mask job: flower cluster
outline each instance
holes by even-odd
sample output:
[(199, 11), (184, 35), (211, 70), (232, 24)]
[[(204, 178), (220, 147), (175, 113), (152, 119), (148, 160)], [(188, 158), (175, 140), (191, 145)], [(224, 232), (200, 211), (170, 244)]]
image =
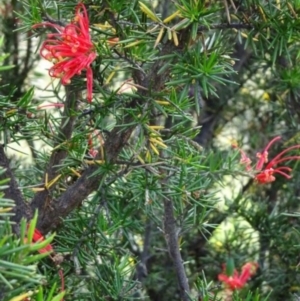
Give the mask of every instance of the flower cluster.
[(227, 275), (225, 271), (226, 267), (224, 265), (223, 272), (224, 273), (219, 274), (218, 277), (219, 281), (223, 282), (226, 286), (229, 289), (233, 291), (234, 290), (240, 289), (244, 287), (248, 280), (256, 273), (258, 266), (258, 264), (254, 262), (249, 262), (244, 265), (243, 265), (241, 269), (241, 273), (239, 274), (237, 270), (235, 268), (232, 275)]
[(270, 183), (276, 180), (275, 174), (279, 174), (283, 176), (288, 179), (292, 178), (290, 174), (292, 170), (290, 167), (284, 166), (277, 166), (284, 162), (292, 160), (300, 160), (300, 155), (292, 155), (284, 156), (289, 152), (295, 149), (300, 149), (300, 145), (295, 145), (288, 148), (284, 150), (274, 157), (273, 159), (269, 160), (268, 156), (268, 152), (271, 146), (277, 141), (281, 139), (281, 137), (277, 136), (270, 141), (265, 148), (262, 153), (257, 153), (256, 157), (258, 158), (254, 171), (251, 165), (251, 161), (243, 150), (239, 149), (241, 156), (240, 163), (244, 165), (247, 171), (251, 172), (252, 170), (254, 173), (254, 177), (256, 182), (263, 184)]
[(47, 39), (43, 43), (40, 52), (42, 57), (54, 63), (54, 65), (50, 68), (49, 73), (51, 77), (60, 78), (63, 85), (70, 84), (71, 78), (75, 75), (81, 75), (82, 70), (86, 70), (87, 84), (87, 98), (90, 103), (92, 99), (93, 83), (93, 73), (90, 64), (96, 59), (96, 55), (89, 31), (89, 20), (85, 6), (80, 2), (75, 9), (75, 17), (71, 23), (65, 26), (61, 26), (57, 24), (46, 22), (34, 25), (33, 28), (44, 26), (53, 27), (58, 33), (52, 33), (47, 35)]

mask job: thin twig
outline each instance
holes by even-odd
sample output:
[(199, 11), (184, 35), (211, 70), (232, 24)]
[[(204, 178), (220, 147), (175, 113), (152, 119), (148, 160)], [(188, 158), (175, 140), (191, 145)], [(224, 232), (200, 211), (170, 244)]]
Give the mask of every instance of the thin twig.
[(178, 228), (177, 230), (174, 214), (173, 204), (171, 200), (165, 197), (164, 202), (164, 231), (165, 237), (167, 244), (169, 253), (174, 265), (175, 270), (177, 277), (180, 292), (181, 300), (185, 301), (189, 301), (190, 299), (188, 295), (190, 291), (188, 282), (184, 267), (183, 262), (179, 248), (178, 239)]
[[(163, 201), (164, 207), (164, 214), (163, 229), (165, 238), (170, 256), (173, 262), (174, 267), (178, 282), (181, 300), (186, 301), (190, 301), (189, 294), (190, 290), (181, 255), (178, 242), (178, 236), (179, 230), (176, 226), (176, 221), (174, 213), (173, 203), (171, 199), (167, 196), (169, 193), (169, 188), (168, 181), (170, 177), (170, 173), (167, 174), (164, 169), (160, 169), (161, 174), (164, 176), (161, 182), (163, 189), (164, 197)], [(161, 156), (164, 160), (165, 156), (165, 153), (166, 152), (162, 151)]]
[(198, 27), (198, 31), (201, 31), (215, 29), (253, 29), (254, 27), (253, 25), (246, 23), (229, 23), (231, 24), (225, 23), (220, 23), (220, 24), (202, 25)]
[[(198, 27), (198, 31), (207, 31), (213, 29), (234, 29), (232, 28), (239, 29), (252, 29), (255, 27), (254, 26), (248, 23), (229, 23), (231, 24), (225, 23), (217, 23), (219, 24), (201, 25)], [(140, 27), (140, 25), (135, 24), (131, 22), (125, 21), (118, 21), (117, 23), (120, 25), (125, 25), (134, 27)], [(153, 22), (145, 24), (149, 27), (152, 26), (154, 26), (158, 23)]]
[(150, 257), (150, 252), (152, 227), (152, 223), (150, 219), (149, 218), (146, 222), (145, 227), (144, 241), (143, 245), (143, 249), (139, 257), (140, 257), (140, 261), (136, 268), (136, 275), (137, 279), (141, 282), (146, 278), (148, 274), (147, 267), (147, 262)]
[(64, 21), (54, 19), (49, 15), (45, 12), (44, 13), (43, 19), (49, 22), (49, 23), (56, 24), (60, 26), (65, 27), (66, 25), (66, 23), (62, 22)]

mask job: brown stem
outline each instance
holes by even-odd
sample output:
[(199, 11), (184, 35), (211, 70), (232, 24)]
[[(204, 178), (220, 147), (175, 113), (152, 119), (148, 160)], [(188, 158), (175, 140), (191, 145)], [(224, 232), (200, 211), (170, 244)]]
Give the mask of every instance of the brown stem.
[[(164, 217), (163, 226), (165, 238), (167, 245), (170, 257), (173, 262), (174, 267), (178, 282), (181, 300), (186, 301), (190, 301), (189, 294), (190, 290), (180, 251), (178, 242), (178, 238), (179, 230), (176, 225), (176, 221), (174, 213), (173, 202), (168, 196), (170, 192), (168, 180), (169, 176), (164, 169), (160, 169), (160, 172), (163, 177), (162, 178), (161, 183), (164, 194), (163, 205), (164, 203)], [(160, 155), (163, 159), (165, 156), (165, 152), (161, 151)]]
[(15, 215), (11, 217), (11, 221), (15, 222), (15, 225), (13, 227), (15, 233), (19, 233), (19, 226), (20, 222), (23, 217), (30, 219), (32, 216), (32, 212), (27, 204), (24, 199), (18, 187), (18, 185), (13, 174), (9, 165), (9, 160), (8, 160), (4, 150), (4, 148), (1, 144), (0, 149), (0, 166), (6, 171), (0, 174), (0, 181), (2, 180), (9, 179), (8, 184), (7, 182), (8, 187), (4, 191), (4, 197), (15, 201), (15, 206), (12, 211)]
[[(44, 234), (55, 227), (60, 223), (62, 218), (67, 216), (73, 209), (80, 205), (87, 196), (98, 188), (100, 183), (105, 175), (101, 174), (95, 175), (96, 171), (101, 167), (93, 165), (88, 167), (82, 174), (80, 178), (63, 193), (60, 197), (55, 200), (54, 199), (48, 207), (46, 200), (49, 194), (47, 190), (36, 195), (32, 203), (32, 208), (39, 207), (39, 214), (38, 229)], [(138, 68), (133, 71), (133, 77), (136, 83), (144, 89), (138, 89), (139, 98), (133, 98), (131, 102), (126, 107), (132, 108), (144, 103), (146, 97), (149, 97), (153, 91), (160, 91), (164, 87), (163, 83), (168, 75), (168, 68), (165, 72), (157, 73), (164, 63), (164, 59), (155, 62), (148, 75)], [(121, 123), (110, 132), (104, 146), (105, 150), (105, 160), (106, 164), (114, 164), (118, 158), (120, 152), (126, 145), (135, 127), (135, 125), (122, 130), (122, 124), (132, 124), (134, 120), (131, 115), (127, 115)], [(48, 169), (49, 179), (54, 178), (55, 167), (63, 157), (57, 150), (52, 155)], [(180, 51), (171, 43), (167, 43), (159, 55), (164, 55), (176, 51)], [(64, 129), (64, 134), (67, 139), (72, 132)]]
[(139, 254), (140, 260), (136, 268), (136, 278), (141, 282), (146, 278), (148, 273), (147, 268), (147, 263), (149, 259), (150, 255), (151, 240), (152, 228), (152, 224), (151, 220), (147, 220), (145, 226), (145, 232), (144, 236), (143, 249), (141, 253)]
[[(100, 183), (105, 175), (95, 175), (96, 171), (101, 167), (97, 165), (92, 165), (85, 170), (77, 181), (72, 185), (57, 199), (53, 201), (49, 207), (45, 206), (41, 206), (39, 213), (38, 227), (41, 232), (45, 233), (54, 228), (59, 224), (62, 218), (67, 216), (70, 212), (82, 203), (82, 202), (87, 196), (98, 188)], [(112, 164), (117, 159), (120, 152), (127, 142), (134, 128), (133, 126), (125, 131), (120, 131), (119, 128), (115, 128), (110, 134), (109, 138), (105, 143), (106, 162)], [(132, 122), (131, 118), (127, 118), (124, 122)]]
[(164, 200), (164, 231), (169, 253), (174, 265), (175, 270), (177, 277), (180, 292), (181, 300), (185, 301), (189, 301), (190, 299), (188, 295), (190, 290), (181, 255), (179, 248), (178, 241), (178, 230), (176, 226), (176, 221), (174, 215), (173, 203), (170, 199), (166, 198)]
[[(67, 154), (67, 145), (63, 145), (71, 138), (73, 132), (74, 124), (76, 119), (76, 115), (75, 113), (77, 106), (79, 94), (78, 92), (73, 92), (71, 86), (66, 86), (66, 100), (64, 104), (64, 110), (63, 114), (64, 116), (61, 121), (60, 131), (57, 136), (54, 146), (44, 178), (46, 178), (47, 173), (48, 183), (57, 176), (58, 172), (58, 165), (66, 158)], [(47, 201), (50, 196), (50, 192), (55, 186), (54, 184), (50, 189), (46, 189), (36, 194), (31, 203), (32, 210), (37, 208), (41, 213), (49, 203)]]

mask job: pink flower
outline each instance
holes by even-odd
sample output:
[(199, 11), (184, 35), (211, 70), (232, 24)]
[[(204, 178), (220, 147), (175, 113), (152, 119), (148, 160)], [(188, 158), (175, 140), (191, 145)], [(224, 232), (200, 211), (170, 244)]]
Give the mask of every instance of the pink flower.
[(244, 265), (241, 269), (241, 273), (239, 274), (236, 269), (234, 270), (233, 275), (226, 275), (225, 273), (225, 269), (226, 267), (223, 268), (223, 273), (219, 274), (218, 277), (219, 281), (223, 282), (230, 290), (235, 290), (243, 288), (249, 279), (255, 274), (258, 267), (258, 264), (254, 262), (249, 262)]
[(237, 145), (232, 145), (233, 148), (237, 148), (240, 152), (241, 156), (240, 163), (241, 164), (245, 165), (246, 170), (249, 171), (252, 169), (251, 165), (252, 161), (251, 160), (246, 154), (243, 150), (238, 148)]
[(57, 78), (61, 78), (61, 83), (64, 85), (70, 84), (71, 78), (75, 75), (81, 75), (82, 70), (86, 70), (87, 84), (87, 98), (90, 103), (92, 99), (93, 81), (93, 73), (90, 64), (96, 59), (96, 54), (89, 32), (89, 21), (86, 9), (83, 3), (79, 3), (76, 7), (74, 20), (69, 24), (65, 26), (61, 26), (49, 22), (45, 22), (32, 26), (35, 28), (42, 26), (48, 26), (56, 29), (57, 33), (48, 34), (47, 38), (43, 43), (40, 52), (41, 56), (54, 64), (49, 71), (49, 76)]
[[(292, 150), (300, 148), (300, 145), (295, 145), (288, 148), (284, 150), (277, 155), (273, 159), (269, 160), (268, 155), (268, 151), (273, 144), (277, 141), (281, 139), (281, 137), (277, 136), (270, 141), (265, 148), (262, 153), (257, 153), (256, 158), (257, 156), (258, 160), (254, 170), (255, 175), (253, 176), (258, 183), (263, 184), (269, 183), (275, 181), (276, 179), (274, 175), (279, 174), (283, 176), (288, 179), (290, 179), (292, 175), (288, 174), (293, 170), (289, 167), (285, 166), (277, 166), (285, 161), (296, 160), (300, 160), (300, 156), (295, 155), (289, 156), (285, 156), (286, 153)], [(242, 150), (238, 149), (241, 153), (241, 158), (240, 163), (245, 165), (247, 171), (251, 171), (253, 169), (250, 165), (251, 161)]]
[(37, 109), (39, 110), (45, 108), (53, 107), (57, 108), (61, 108), (65, 106), (64, 105), (63, 103), (54, 103), (50, 104), (47, 104), (38, 106)]
[(288, 148), (281, 152), (270, 161), (268, 159), (268, 151), (272, 144), (277, 141), (281, 139), (281, 137), (277, 136), (270, 141), (262, 153), (257, 154), (258, 161), (256, 166), (256, 170), (261, 171), (254, 177), (260, 184), (269, 183), (275, 181), (275, 177), (274, 174), (280, 174), (289, 180), (292, 176), (288, 174), (293, 170), (289, 167), (283, 166), (276, 167), (283, 162), (293, 160), (299, 160), (300, 156), (283, 156), (288, 152), (294, 149), (299, 149), (300, 145), (295, 145)]

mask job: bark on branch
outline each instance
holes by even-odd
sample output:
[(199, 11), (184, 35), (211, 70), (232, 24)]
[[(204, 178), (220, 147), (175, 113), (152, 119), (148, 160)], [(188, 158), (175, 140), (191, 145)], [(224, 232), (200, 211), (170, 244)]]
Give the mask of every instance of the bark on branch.
[(15, 215), (11, 217), (11, 221), (15, 222), (14, 228), (14, 232), (17, 233), (19, 232), (19, 225), (22, 218), (30, 219), (32, 216), (32, 212), (29, 206), (25, 201), (22, 195), (14, 176), (12, 171), (9, 165), (9, 161), (5, 153), (3, 145), (0, 145), (0, 166), (5, 169), (5, 172), (0, 174), (0, 180), (10, 179), (7, 184), (8, 186), (4, 191), (4, 197), (15, 201), (15, 206), (12, 211)]
[[(62, 218), (67, 216), (72, 210), (81, 204), (86, 197), (98, 188), (99, 184), (103, 179), (103, 174), (94, 175), (101, 166), (97, 165), (93, 165), (86, 168), (79, 179), (55, 200), (51, 200), (51, 204), (47, 205), (46, 199), (48, 191), (44, 191), (36, 196), (32, 203), (32, 208), (39, 207), (39, 213), (38, 228), (42, 233), (46, 233), (57, 226), (61, 221)], [(139, 97), (133, 97), (132, 101), (127, 105), (127, 109), (142, 105), (147, 98), (151, 98), (151, 93), (158, 93), (164, 86), (165, 79), (168, 75), (168, 69), (160, 73), (157, 72), (165, 64), (164, 59), (155, 61), (155, 62), (147, 75), (141, 68), (132, 70), (134, 82), (143, 88), (137, 90)], [(134, 124), (134, 117), (128, 115), (124, 117), (121, 123), (112, 130), (105, 142), (104, 148), (105, 154), (105, 164), (112, 164), (116, 162), (121, 151), (127, 144), (135, 126), (131, 126), (126, 128), (122, 125), (130, 124)], [(169, 41), (161, 51), (160, 55), (170, 54), (174, 51), (182, 51), (173, 45)], [(52, 154), (48, 169), (48, 173), (65, 157), (60, 155), (59, 158), (52, 158), (59, 155)], [(69, 131), (65, 133), (66, 140), (71, 135)]]
[(169, 199), (164, 199), (164, 231), (169, 253), (174, 265), (175, 270), (178, 282), (180, 292), (181, 300), (185, 301), (189, 301), (190, 299), (188, 295), (190, 290), (184, 267), (183, 262), (179, 248), (178, 241), (178, 230), (176, 226), (176, 221), (174, 215), (173, 202)]

